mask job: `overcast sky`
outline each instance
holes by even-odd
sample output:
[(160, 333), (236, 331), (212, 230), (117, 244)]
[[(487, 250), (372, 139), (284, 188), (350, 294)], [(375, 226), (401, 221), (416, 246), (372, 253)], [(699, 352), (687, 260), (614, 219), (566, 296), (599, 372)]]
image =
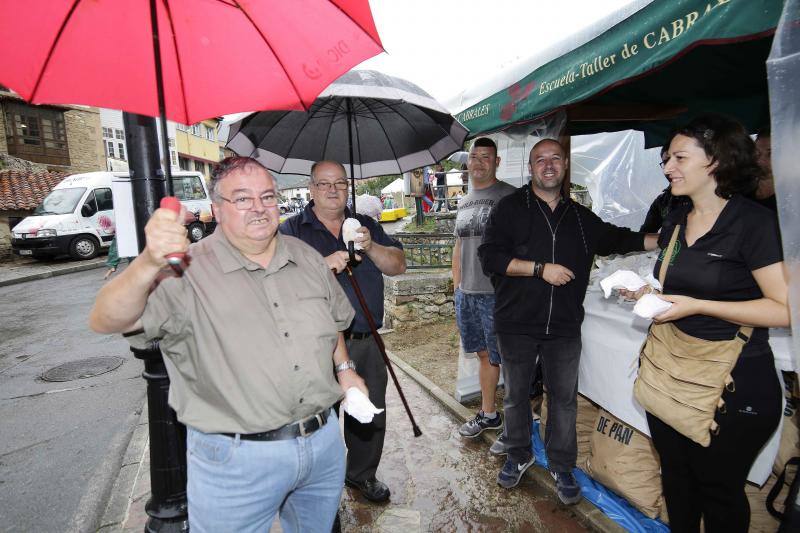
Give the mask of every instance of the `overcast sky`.
[(373, 14), (386, 52), (358, 67), (375, 69), (413, 81), (438, 99), (453, 112), (459, 110), (458, 96), (461, 91), (478, 85), (498, 72), (588, 26), (632, 2), (632, 0), (370, 0)]

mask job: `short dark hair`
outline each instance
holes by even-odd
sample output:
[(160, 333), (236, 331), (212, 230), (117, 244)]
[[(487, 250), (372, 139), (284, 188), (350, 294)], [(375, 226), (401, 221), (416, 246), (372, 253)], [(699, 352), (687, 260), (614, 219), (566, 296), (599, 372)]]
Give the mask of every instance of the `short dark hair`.
[(705, 114), (694, 119), (685, 126), (677, 130), (676, 134), (692, 138), (704, 151), (712, 164), (716, 163), (717, 167), (711, 172), (717, 184), (715, 194), (728, 200), (734, 193), (749, 196), (756, 190), (759, 179), (763, 176), (763, 171), (758, 161), (755, 143), (749, 136), (743, 126), (739, 122), (719, 114)]
[(238, 170), (242, 170), (248, 167), (255, 167), (264, 170), (274, 181), (274, 178), (266, 167), (255, 159), (248, 157), (235, 156), (228, 157), (220, 161), (213, 169), (210, 180), (210, 190), (212, 199), (217, 199), (221, 198), (219, 191), (219, 182), (223, 179), (230, 173)]
[(480, 137), (475, 140), (472, 145), (472, 148), (481, 147), (488, 148), (492, 148), (497, 156), (497, 146), (495, 142), (491, 138), (485, 137)]

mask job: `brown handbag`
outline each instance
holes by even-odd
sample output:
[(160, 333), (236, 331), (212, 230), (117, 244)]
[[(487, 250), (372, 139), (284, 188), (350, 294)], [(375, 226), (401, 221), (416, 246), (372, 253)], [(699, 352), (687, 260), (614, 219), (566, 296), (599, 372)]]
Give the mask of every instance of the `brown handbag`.
[[(712, 436), (720, 430), (714, 419), (717, 410), (724, 412), (725, 406), (721, 397), (724, 390), (735, 391), (735, 385), (730, 374), (743, 348), (752, 334), (753, 328), (742, 326), (732, 340), (712, 341), (697, 338), (682, 332), (672, 322), (660, 324), (652, 324), (640, 353), (640, 368), (634, 387), (634, 396), (646, 410), (685, 436), (705, 447), (709, 446)], [(676, 226), (662, 260), (659, 276), (662, 288), (681, 226)]]

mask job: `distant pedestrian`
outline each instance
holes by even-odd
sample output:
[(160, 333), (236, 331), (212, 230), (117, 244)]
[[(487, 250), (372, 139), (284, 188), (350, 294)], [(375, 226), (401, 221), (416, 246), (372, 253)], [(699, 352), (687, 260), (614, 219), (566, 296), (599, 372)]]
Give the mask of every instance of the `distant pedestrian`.
[(117, 238), (116, 233), (109, 247), (107, 258), (105, 263), (108, 268), (103, 278), (105, 281), (116, 271), (121, 260), (118, 254)]

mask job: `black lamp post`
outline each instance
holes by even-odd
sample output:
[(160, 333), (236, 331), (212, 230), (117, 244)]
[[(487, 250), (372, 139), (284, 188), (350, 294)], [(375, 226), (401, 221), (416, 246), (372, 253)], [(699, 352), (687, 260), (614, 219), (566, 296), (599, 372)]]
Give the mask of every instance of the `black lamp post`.
[[(143, 376), (147, 383), (150, 448), (151, 497), (145, 506), (149, 518), (145, 528), (145, 532), (173, 532), (188, 531), (188, 520), (186, 490), (186, 427), (177, 421), (176, 412), (168, 405), (169, 379), (157, 341), (145, 347), (131, 347), (134, 356), (144, 362)], [(145, 245), (144, 226), (166, 192), (166, 180), (161, 169), (157, 139), (156, 119), (140, 115), (124, 113), (123, 118), (126, 136), (135, 220), (140, 253)], [(169, 152), (166, 152), (165, 165), (169, 166)]]

